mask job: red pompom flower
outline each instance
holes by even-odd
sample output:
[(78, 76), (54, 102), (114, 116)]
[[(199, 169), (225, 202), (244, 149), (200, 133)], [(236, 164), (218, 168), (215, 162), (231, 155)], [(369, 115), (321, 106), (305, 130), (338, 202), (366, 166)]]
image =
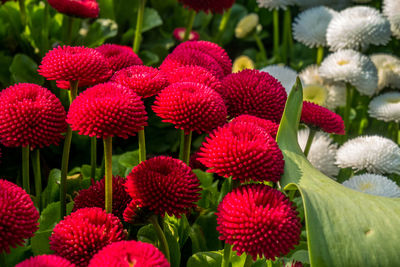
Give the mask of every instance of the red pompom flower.
[(67, 117), (67, 121), (71, 126), (72, 130), (77, 131), (82, 135), (95, 136), (99, 138), (105, 138), (117, 136), (125, 139), (133, 135), (147, 125), (147, 117), (143, 101), (133, 90), (115, 83), (105, 83), (89, 88), (80, 94), (71, 104)]
[(94, 256), (90, 262), (89, 267), (109, 266), (122, 267), (157, 267), (169, 267), (170, 265), (162, 252), (161, 252), (153, 245), (148, 243), (140, 242), (132, 240), (133, 241), (122, 241), (113, 243), (104, 248)]
[(283, 172), (284, 164), (283, 155), (274, 139), (262, 128), (254, 124), (239, 122), (229, 123), (215, 130), (208, 136), (200, 149), (198, 160), (209, 168), (208, 172), (212, 172), (225, 177), (239, 180), (245, 182), (250, 180), (275, 182), (279, 181)]
[(310, 102), (304, 101), (303, 106), (301, 117), (301, 121), (311, 127), (315, 127), (319, 128), (328, 133), (343, 135), (345, 134), (345, 128), (343, 120), (340, 115), (333, 112), (328, 109), (318, 105)]
[(37, 147), (41, 148), (53, 144), (57, 145), (63, 138), (62, 133), (66, 132), (67, 126), (65, 121), (66, 117), (66, 113), (59, 99), (47, 89), (35, 84), (21, 83), (8, 87), (0, 92), (0, 142), (6, 146), (11, 147), (23, 147), (30, 145), (32, 149)]
[(219, 205), (217, 214), (217, 229), (220, 234), (220, 239), (232, 245), (234, 250), (240, 255), (244, 252), (251, 255), (255, 261), (257, 256), (272, 260), (288, 253), (299, 243), (301, 230), (300, 219), (294, 206), (283, 193), (268, 186), (261, 184), (250, 184), (236, 188), (232, 192), (227, 194)]
[(175, 125), (175, 128), (182, 129), (187, 134), (191, 131), (195, 131), (199, 133), (208, 132), (220, 125), (225, 124), (227, 113), (226, 107), (222, 98), (216, 91), (202, 84), (196, 83), (182, 82), (184, 83), (176, 83), (172, 84), (163, 90), (158, 94), (154, 103), (153, 109), (156, 114), (163, 119), (164, 122), (169, 122)]
[(206, 13), (210, 12), (215, 13), (222, 13), (227, 9), (231, 8), (234, 3), (235, 3), (235, 0), (200, 0), (202, 1), (196, 0), (177, 0), (181, 3), (186, 7), (193, 9), (197, 12), (202, 11), (206, 12)]
[(30, 258), (16, 265), (15, 267), (75, 267), (75, 264), (73, 264), (67, 260), (59, 256), (55, 255), (39, 255)]
[(100, 208), (84, 208), (78, 210), (65, 218), (56, 225), (50, 238), (50, 248), (58, 255), (67, 259), (78, 266), (87, 266), (91, 258), (99, 251), (106, 246), (114, 242), (121, 241), (126, 238), (126, 234), (121, 223), (117, 217), (111, 214), (108, 214)]
[(256, 117), (257, 116), (247, 115), (240, 115), (232, 120), (230, 123), (234, 123), (239, 122), (244, 123), (248, 123), (256, 125), (262, 128), (275, 139), (280, 125), (272, 121)]
[(10, 253), (10, 246), (14, 248), (18, 246), (23, 246), (26, 238), (27, 239), (34, 236), (34, 232), (38, 229), (38, 224), (39, 214), (34, 205), (29, 195), (20, 187), (6, 180), (0, 179), (0, 230), (0, 253)]
[[(183, 41), (184, 40), (184, 36), (186, 31), (186, 28), (176, 28), (175, 30), (174, 28), (173, 34), (174, 38), (179, 41)], [(192, 30), (189, 35), (189, 41), (195, 41), (199, 40), (200, 36), (197, 32)]]
[(143, 65), (142, 61), (134, 51), (130, 47), (114, 44), (103, 44), (95, 49), (103, 55), (107, 60), (111, 68), (114, 72), (122, 69), (128, 67), (135, 65)]
[(55, 9), (59, 12), (64, 14), (78, 17), (83, 18), (97, 18), (99, 14), (99, 6), (96, 0), (48, 0), (48, 3)]

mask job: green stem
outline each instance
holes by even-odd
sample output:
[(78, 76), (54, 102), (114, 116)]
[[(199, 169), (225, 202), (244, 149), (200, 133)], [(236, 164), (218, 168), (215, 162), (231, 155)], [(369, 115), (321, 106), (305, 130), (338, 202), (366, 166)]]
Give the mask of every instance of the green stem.
[(277, 62), (281, 61), (280, 60), (279, 51), (279, 11), (278, 9), (274, 9), (273, 12), (273, 30), (274, 28), (273, 34), (274, 38), (273, 39), (273, 51)]
[(158, 217), (155, 215), (154, 215), (150, 217), (149, 220), (152, 224), (155, 230), (157, 235), (160, 242), (160, 249), (164, 254), (168, 261), (169, 263), (170, 261), (170, 254), (169, 250), (168, 243), (165, 236), (163, 231), (160, 226), (158, 222)]
[[(246, 257), (246, 259), (244, 263), (243, 267), (249, 267), (253, 264), (253, 260), (251, 255), (247, 254)], [(268, 267), (272, 265), (268, 264), (268, 262), (272, 262), (269, 260), (267, 261), (268, 266), (267, 264)]]
[[(181, 139), (181, 143), (180, 145), (182, 150), (183, 147), (182, 154), (180, 155), (180, 159), (188, 165), (189, 165), (190, 153), (191, 147), (192, 131), (190, 131), (189, 134), (183, 134)], [(184, 131), (183, 129), (182, 131)]]
[(65, 44), (69, 45), (72, 44), (72, 40), (73, 28), (74, 18), (70, 16), (65, 15), (66, 23), (67, 24), (66, 27), (67, 27), (66, 32)]
[(49, 18), (49, 5), (47, 1), (44, 1), (44, 5), (45, 5), (43, 22), (42, 35), (41, 45), (40, 52), (41, 57), (43, 57), (49, 49), (49, 42), (48, 38), (49, 32), (49, 22), (48, 24)]
[(397, 145), (398, 141), (398, 137), (399, 127), (399, 123), (394, 121), (392, 123), (391, 121), (392, 127), (392, 139)]
[(138, 132), (139, 150), (139, 163), (145, 161), (146, 159), (146, 152), (145, 137), (145, 133), (144, 129)]
[(262, 55), (264, 61), (267, 61), (267, 56), (266, 51), (264, 47), (264, 45), (259, 37), (255, 32), (253, 36)]
[(316, 133), (317, 132), (313, 129), (310, 129), (309, 131), (309, 135), (307, 141), (304, 151), (304, 155), (307, 157), (309, 153), (312, 143), (313, 140)]
[(319, 65), (320, 65), (323, 59), (324, 53), (324, 48), (323, 46), (319, 46), (317, 49), (317, 55), (316, 64)]
[(107, 213), (111, 213), (112, 211), (112, 137), (109, 137), (104, 139), (104, 143), (105, 163), (105, 209)]
[(29, 167), (29, 145), (22, 147), (22, 171), (23, 183), (23, 187), (28, 194), (30, 194)]
[(184, 35), (183, 42), (189, 40), (189, 37), (193, 27), (194, 22), (196, 15), (196, 11), (192, 9), (190, 9), (188, 23), (186, 27), (185, 33)]
[(35, 184), (36, 204), (39, 210), (41, 210), (41, 202), (42, 186), (42, 182), (40, 162), (40, 151), (39, 149), (35, 149), (32, 154), (32, 165), (34, 173)]
[(225, 242), (224, 248), (224, 252), (222, 260), (221, 267), (229, 267), (231, 255), (231, 245)]
[(343, 117), (345, 127), (346, 135), (343, 136), (343, 142), (346, 141), (347, 138), (345, 138), (349, 135), (350, 129), (350, 113), (352, 101), (353, 91), (354, 90), (352, 86), (348, 83), (346, 85), (346, 106), (344, 112), (344, 119)]
[(18, 0), (19, 7), (20, 11), (21, 22), (23, 27), (24, 27), (24, 29), (27, 24), (27, 18), (25, 4), (25, 0)]
[(284, 63), (287, 64), (288, 56), (289, 55), (292, 48), (293, 42), (291, 32), (292, 32), (291, 25), (291, 15), (290, 8), (287, 8), (284, 14), (284, 23), (283, 42), (283, 48), (284, 48), (282, 52), (283, 58)]
[(138, 12), (137, 17), (136, 29), (135, 33), (135, 37), (133, 45), (133, 51), (136, 53), (138, 53), (140, 48), (140, 46), (142, 39), (142, 32), (144, 15), (146, 0), (139, 0)]
[(97, 159), (97, 137), (95, 136), (93, 137), (91, 137), (91, 178), (96, 178)]
[(215, 39), (215, 43), (220, 44), (221, 44), (221, 41), (223, 34), (224, 33), (228, 22), (231, 14), (231, 10), (233, 9), (229, 8), (223, 15), (218, 29), (218, 32)]

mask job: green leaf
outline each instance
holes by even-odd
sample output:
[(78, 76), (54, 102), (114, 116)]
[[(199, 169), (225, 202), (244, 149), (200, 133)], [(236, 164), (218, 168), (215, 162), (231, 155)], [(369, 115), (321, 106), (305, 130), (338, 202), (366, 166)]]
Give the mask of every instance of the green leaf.
[(311, 266), (396, 266), (400, 261), (400, 242), (400, 199), (389, 198), (370, 195), (347, 188), (324, 175), (313, 167), (304, 156), (297, 142), (297, 132), (302, 105), (302, 90), (300, 82), (297, 82), (289, 95), (277, 137), (277, 141), (283, 153), (285, 160), (285, 167), (284, 174), (280, 182), (288, 190), (299, 190), (303, 198), (307, 235), (310, 262)]
[(211, 267), (220, 267), (221, 265), (223, 256), (221, 251), (211, 251), (209, 252), (200, 252), (195, 254), (190, 257), (187, 263), (187, 267), (206, 267), (204, 266)]
[[(0, 62), (2, 62), (2, 64), (0, 64), (0, 82), (2, 86), (4, 88), (11, 84), (10, 78), (11, 74), (9, 68), (9, 64), (10, 66), (13, 60), (13, 59), (11, 56), (5, 55), (4, 51), (1, 51), (0, 54)], [(1, 20), (0, 22), (1, 24)]]
[(87, 32), (81, 30), (81, 34), (83, 31), (83, 44), (87, 46), (88, 47), (96, 47), (101, 45), (109, 38), (116, 36), (118, 31), (118, 26), (116, 22), (110, 19), (97, 19), (94, 23), (87, 27)]
[(33, 256), (31, 248), (31, 246), (30, 246), (24, 245), (26, 246), (18, 246), (15, 248), (10, 247), (10, 253), (8, 254), (4, 254), (6, 255), (5, 260), (5, 267), (12, 267), (16, 266), (19, 263), (32, 256)]
[(45, 207), (49, 204), (59, 199), (60, 182), (61, 176), (61, 171), (58, 169), (52, 169), (49, 174), (48, 179), (48, 183), (42, 194), (42, 199), (43, 207)]
[(37, 69), (38, 67), (35, 61), (33, 60), (28, 56), (24, 54), (16, 54), (14, 57), (10, 67), (10, 71), (15, 82), (20, 83), (33, 83), (41, 85), (44, 83), (44, 78), (38, 74)]
[(163, 24), (163, 22), (161, 18), (156, 10), (152, 8), (145, 8), (144, 14), (143, 25), (142, 31), (143, 33), (150, 30)]
[(121, 154), (118, 160), (118, 163), (123, 166), (131, 169), (139, 164), (139, 150), (134, 150), (136, 151), (127, 152), (123, 154)]

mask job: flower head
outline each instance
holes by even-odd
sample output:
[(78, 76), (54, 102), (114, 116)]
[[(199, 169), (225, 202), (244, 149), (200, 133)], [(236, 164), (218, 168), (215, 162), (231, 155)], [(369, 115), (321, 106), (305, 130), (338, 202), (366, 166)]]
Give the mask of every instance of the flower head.
[(261, 8), (266, 8), (270, 10), (277, 9), (281, 9), (286, 10), (287, 6), (293, 5), (296, 2), (293, 0), (257, 0), (258, 6)]
[(113, 243), (105, 247), (99, 252), (94, 256), (90, 262), (89, 267), (109, 266), (128, 267), (150, 267), (154, 266), (163, 267), (169, 267), (170, 265), (162, 252), (160, 251), (152, 244), (132, 240), (130, 241), (122, 241)]
[(370, 44), (379, 45), (384, 45), (389, 42), (391, 34), (389, 21), (384, 17), (380, 13), (378, 10), (367, 6), (356, 6), (345, 9), (333, 17), (329, 24), (326, 34), (327, 42), (331, 50), (336, 51), (342, 49), (366, 49)]
[(62, 133), (66, 132), (67, 126), (65, 121), (66, 117), (66, 113), (59, 99), (47, 89), (35, 84), (21, 83), (8, 87), (0, 92), (0, 142), (4, 145), (10, 147), (16, 147), (29, 145), (33, 148), (39, 147), (41, 148), (53, 144), (57, 145), (63, 138)]
[(234, 121), (215, 130), (207, 137), (203, 143), (199, 153), (199, 161), (209, 168), (208, 172), (211, 172), (227, 178), (231, 177), (236, 180), (240, 180), (240, 182), (245, 182), (250, 180), (263, 181), (271, 181), (275, 182), (279, 181), (283, 172), (284, 162), (282, 153), (274, 139), (266, 130), (256, 124), (240, 121)]
[(341, 10), (344, 8), (348, 7), (350, 4), (350, 0), (294, 0), (295, 4), (299, 6), (302, 10), (317, 6), (325, 6), (330, 7), (336, 10)]
[(244, 114), (253, 115), (264, 119), (268, 119), (279, 123), (283, 112), (287, 97), (285, 90), (278, 80), (271, 76), (270, 74), (256, 70), (243, 70), (243, 71), (229, 75), (223, 80), (223, 84), (222, 97), (226, 100), (228, 108), (228, 114), (233, 117)]
[(59, 12), (67, 15), (74, 16), (82, 18), (97, 18), (99, 14), (99, 6), (96, 0), (48, 0), (48, 3), (55, 9)]
[(274, 65), (269, 65), (269, 66), (262, 68), (260, 71), (268, 73), (279, 81), (285, 89), (288, 95), (292, 88), (296, 81), (296, 79), (298, 75), (296, 71), (291, 68), (286, 66)]
[(319, 71), (321, 77), (338, 82), (347, 82), (353, 85), (361, 94), (370, 96), (374, 94), (377, 87), (378, 77), (377, 70), (370, 58), (360, 53), (353, 50), (341, 50), (327, 56), (321, 64)]
[(393, 37), (394, 35), (398, 40), (400, 37), (400, 15), (399, 17), (400, 9), (400, 2), (396, 0), (383, 0), (383, 14), (387, 17), (390, 22), (390, 24)]
[(343, 144), (338, 150), (336, 164), (342, 168), (351, 168), (356, 171), (365, 170), (369, 172), (378, 174), (391, 173), (400, 174), (400, 147), (390, 139), (379, 136), (361, 136), (350, 140)]
[(233, 189), (233, 191), (227, 194), (219, 205), (217, 213), (217, 229), (220, 234), (220, 239), (232, 245), (234, 250), (239, 254), (246, 253), (252, 256), (254, 260), (259, 256), (268, 259), (272, 259), (287, 254), (295, 245), (299, 243), (301, 228), (300, 219), (293, 203), (281, 192), (263, 184), (249, 184)]
[[(174, 38), (179, 41), (183, 41), (184, 40), (184, 36), (185, 34), (186, 28), (176, 28), (175, 30), (174, 28), (173, 34)], [(200, 37), (199, 33), (195, 31), (192, 30), (189, 35), (189, 41), (198, 41)]]
[(133, 90), (137, 94), (143, 98), (147, 98), (155, 95), (163, 89), (168, 86), (168, 82), (167, 77), (164, 73), (160, 72), (158, 69), (146, 66), (132, 66), (123, 69), (114, 74), (114, 75), (111, 79), (112, 82), (116, 82)]
[(386, 87), (390, 87), (396, 89), (400, 89), (400, 58), (397, 57), (391, 54), (379, 53), (369, 56), (375, 65), (378, 71), (378, 86), (377, 91), (379, 91)]
[(185, 82), (181, 82), (172, 84), (160, 92), (156, 97), (153, 108), (154, 112), (166, 122), (174, 124), (176, 129), (181, 129), (188, 133), (191, 131), (195, 131), (199, 133), (208, 132), (220, 125), (225, 124), (227, 114), (227, 110), (221, 95), (209, 87), (199, 83)]
[(243, 17), (238, 23), (235, 29), (235, 34), (236, 38), (240, 38), (238, 39), (244, 38), (255, 32), (257, 27), (259, 24), (259, 17), (256, 13), (252, 13)]
[(10, 253), (10, 247), (23, 246), (26, 239), (33, 237), (36, 230), (38, 230), (38, 224), (39, 214), (34, 205), (29, 195), (21, 188), (9, 181), (0, 179), (0, 223), (1, 227), (0, 236), (0, 253)]
[(247, 115), (240, 115), (232, 120), (230, 123), (236, 123), (238, 122), (243, 123), (247, 123), (256, 125), (262, 128), (263, 129), (275, 139), (278, 131), (279, 126), (280, 125), (272, 121), (256, 117), (257, 116)]
[(255, 69), (255, 64), (253, 60), (250, 57), (243, 55), (241, 56), (240, 56), (234, 60), (232, 68), (232, 73), (236, 73), (246, 69)]
[(126, 238), (126, 233), (124, 232), (122, 224), (117, 217), (111, 214), (107, 214), (102, 208), (82, 208), (72, 213), (66, 217), (56, 225), (50, 238), (50, 249), (54, 251), (56, 255), (58, 255), (67, 259), (78, 266), (87, 266), (91, 258), (104, 247), (114, 242), (121, 241)]
[(147, 125), (147, 118), (144, 103), (137, 94), (130, 89), (121, 85), (114, 83), (107, 83), (97, 85), (86, 90), (79, 95), (72, 103), (68, 112), (67, 121), (71, 126), (72, 130), (77, 131), (82, 135), (95, 136), (99, 138), (104, 138), (118, 136), (118, 137), (127, 138), (142, 129)]
[(75, 264), (73, 264), (66, 259), (56, 255), (37, 255), (39, 256), (34, 256), (16, 265), (15, 267), (75, 267)]
[(372, 174), (367, 173), (360, 175), (356, 175), (347, 180), (342, 183), (345, 186), (358, 191), (369, 194), (374, 195), (393, 198), (400, 198), (400, 187), (393, 181), (382, 175)]
[(390, 92), (378, 96), (373, 99), (369, 104), (368, 112), (370, 116), (379, 120), (386, 121), (386, 122), (393, 121), (397, 123), (400, 121), (400, 92)]
[(178, 217), (190, 211), (190, 209), (196, 207), (196, 203), (200, 198), (200, 182), (189, 166), (186, 165), (183, 161), (169, 157), (163, 156), (158, 156), (147, 160), (134, 167), (131, 173), (127, 176), (126, 189), (129, 194), (135, 202), (134, 203), (135, 207), (146, 208), (158, 215), (163, 217), (166, 213), (171, 216), (174, 215)]
[(102, 54), (107, 60), (111, 68), (114, 72), (122, 69), (128, 67), (135, 65), (143, 65), (142, 60), (138, 56), (130, 47), (113, 44), (103, 44), (95, 49)]
[(235, 1), (236, 0), (221, 0), (217, 1), (213, 0), (204, 0), (200, 1), (196, 0), (177, 0), (181, 3), (186, 7), (195, 10), (196, 12), (203, 11), (207, 13), (209, 12), (214, 13), (223, 13), (225, 9), (226, 10), (230, 8), (231, 8)]

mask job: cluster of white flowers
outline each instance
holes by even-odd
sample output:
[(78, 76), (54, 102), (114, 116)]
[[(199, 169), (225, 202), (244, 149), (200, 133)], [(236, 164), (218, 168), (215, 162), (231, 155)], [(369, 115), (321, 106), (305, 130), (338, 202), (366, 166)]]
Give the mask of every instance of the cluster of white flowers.
[(257, 0), (258, 6), (262, 8), (266, 8), (270, 10), (277, 9), (284, 9), (284, 11), (287, 7), (288, 6), (293, 5), (295, 2), (295, 0)]
[(383, 53), (377, 53), (370, 56), (371, 59), (375, 65), (378, 71), (378, 85), (377, 90), (378, 92), (386, 87), (390, 87), (394, 89), (400, 89), (400, 59), (394, 55)]
[(383, 0), (383, 14), (387, 17), (390, 22), (392, 34), (397, 38), (400, 39), (400, 1), (398, 0)]
[(370, 102), (368, 112), (370, 116), (379, 120), (385, 121), (387, 122), (391, 121), (400, 122), (400, 92), (389, 92), (376, 97)]
[(364, 174), (362, 175), (357, 175), (342, 183), (345, 186), (364, 193), (380, 196), (395, 198), (400, 198), (400, 189), (398, 185), (393, 181), (384, 176), (380, 175), (372, 174)]

